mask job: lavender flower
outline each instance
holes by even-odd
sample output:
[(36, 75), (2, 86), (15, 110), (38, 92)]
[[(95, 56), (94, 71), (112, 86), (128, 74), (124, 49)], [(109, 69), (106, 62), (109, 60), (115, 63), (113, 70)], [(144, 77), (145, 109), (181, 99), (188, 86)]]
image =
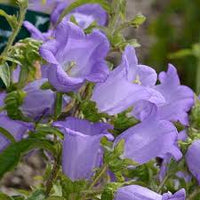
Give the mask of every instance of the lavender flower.
[(26, 85), (27, 86), (23, 89), (26, 93), (23, 103), (20, 108), (22, 112), (24, 115), (25, 116), (30, 118), (36, 120), (40, 119), (42, 117), (46, 117), (52, 114), (53, 114), (54, 110), (55, 98), (55, 93), (49, 89), (48, 90), (44, 90), (40, 89), (43, 83), (47, 82), (47, 79), (39, 79), (41, 80), (37, 80)]
[(112, 71), (111, 71), (109, 76), (107, 80), (103, 83), (98, 83), (95, 88), (93, 93), (92, 100), (96, 102), (98, 108), (100, 112), (105, 112), (111, 115), (116, 114), (123, 111), (137, 102), (141, 100), (147, 100), (154, 103), (160, 103), (164, 101), (163, 97), (160, 93), (155, 90), (151, 88), (156, 82), (157, 78), (156, 72), (152, 68), (142, 65), (138, 65), (138, 61), (135, 52), (134, 48), (128, 45), (125, 50), (122, 56), (122, 61), (120, 65)]
[(162, 195), (159, 194), (147, 188), (137, 185), (132, 185), (128, 186), (122, 187), (118, 189), (115, 195), (115, 199), (113, 200), (185, 200), (186, 196), (185, 190), (183, 189), (180, 190), (174, 194), (172, 194), (169, 192)]
[[(9, 133), (13, 135), (13, 136), (16, 140), (17, 141), (21, 140), (23, 136), (27, 131), (32, 129), (32, 125), (31, 124), (16, 120), (14, 120), (10, 119), (5, 113), (2, 114), (1, 112), (0, 117), (0, 127), (1, 127), (7, 130)], [(0, 134), (0, 152), (7, 147), (10, 143), (10, 142), (1, 132)]]
[[(92, 23), (96, 21), (99, 26), (103, 26), (106, 24), (107, 18), (107, 14), (103, 8), (98, 4), (86, 4), (81, 6), (80, 6), (71, 11), (66, 17), (68, 20), (69, 21), (70, 21), (70, 17), (73, 16), (80, 27), (84, 29), (88, 28)], [(61, 2), (63, 3), (59, 3), (56, 8), (51, 15), (51, 22), (54, 24), (58, 21), (59, 17), (62, 12), (68, 5), (68, 3), (66, 2)]]
[(93, 82), (100, 82), (104, 81), (107, 77), (109, 72), (108, 68), (104, 59), (108, 53), (109, 47), (109, 43), (107, 39), (104, 34), (99, 31), (95, 31), (89, 35), (85, 35), (81, 28), (71, 23), (64, 19), (59, 25), (55, 31), (55, 39), (49, 41), (43, 44), (40, 49), (40, 53), (43, 58), (49, 62), (48, 79), (51, 84), (59, 91), (64, 92), (73, 91), (79, 89), (83, 85), (86, 80)]
[[(177, 121), (181, 122), (184, 125), (188, 125), (188, 113), (186, 113), (190, 110), (194, 103), (194, 94), (192, 90), (188, 87), (183, 85), (180, 85), (180, 81), (177, 72), (176, 68), (173, 65), (169, 64), (167, 72), (161, 72), (159, 76), (160, 84), (154, 87), (157, 91), (161, 93), (165, 100), (165, 102), (163, 103), (157, 104), (158, 108), (158, 114), (160, 119), (164, 119), (176, 122)], [(148, 115), (150, 108), (152, 105), (150, 102), (146, 101), (141, 101), (134, 104), (135, 108), (132, 113), (134, 117), (138, 118), (138, 119), (142, 120)]]
[(157, 108), (155, 105), (152, 110), (150, 115), (143, 121), (139, 124), (135, 125), (135, 126), (130, 128), (117, 137), (115, 144), (122, 139), (125, 139), (125, 144), (124, 157), (129, 158), (141, 164), (145, 163), (152, 159), (156, 157), (162, 157), (168, 154), (172, 155), (177, 161), (183, 156), (176, 144), (178, 137), (178, 133), (174, 125), (168, 121), (164, 120), (159, 120), (157, 117)]
[(93, 173), (94, 168), (99, 167), (102, 163), (102, 159), (103, 153), (101, 148), (100, 143), (101, 138), (105, 136), (109, 138), (109, 139), (113, 139), (112, 134), (108, 133), (107, 129), (111, 129), (113, 127), (108, 124), (102, 123), (97, 123), (93, 124), (86, 120), (77, 119), (70, 117), (64, 121), (60, 121), (54, 122), (54, 126), (59, 127), (65, 135), (64, 143), (63, 144), (63, 148), (62, 165), (64, 174), (72, 180), (85, 179), (89, 179)]
[(189, 169), (192, 174), (197, 180), (200, 185), (200, 155), (199, 157), (200, 151), (200, 140), (195, 140), (189, 147), (187, 152), (185, 156), (186, 158), (186, 162)]

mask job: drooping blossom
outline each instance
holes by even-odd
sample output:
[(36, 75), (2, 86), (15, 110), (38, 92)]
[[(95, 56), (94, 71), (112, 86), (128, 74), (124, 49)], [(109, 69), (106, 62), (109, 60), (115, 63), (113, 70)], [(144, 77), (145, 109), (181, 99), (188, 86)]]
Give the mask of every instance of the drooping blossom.
[(109, 71), (106, 62), (104, 60), (109, 50), (109, 43), (105, 35), (97, 30), (94, 31), (90, 34), (86, 35), (81, 28), (70, 22), (69, 23), (65, 18), (58, 26), (55, 32), (55, 39), (50, 40), (42, 45), (40, 49), (40, 53), (43, 58), (49, 63), (48, 70), (48, 79), (51, 84), (55, 88), (59, 91), (64, 92), (74, 91), (80, 88), (86, 81), (95, 82), (100, 82), (105, 81), (108, 75)]
[(184, 189), (182, 189), (173, 194), (172, 194), (169, 192), (162, 195), (155, 192), (147, 188), (137, 185), (132, 185), (128, 186), (125, 186), (118, 189), (115, 195), (115, 199), (113, 200), (185, 200), (186, 196), (186, 193)]
[(125, 142), (124, 157), (131, 159), (139, 163), (139, 164), (143, 164), (147, 162), (156, 157), (163, 157), (168, 154), (172, 155), (177, 161), (183, 156), (179, 149), (177, 145), (178, 133), (175, 127), (171, 122), (157, 118), (157, 108), (158, 107), (154, 106), (151, 112), (151, 114), (140, 123), (128, 129), (116, 138), (115, 144), (122, 139), (126, 141)]
[(62, 166), (64, 174), (74, 181), (74, 180), (85, 179), (89, 179), (94, 172), (93, 170), (98, 167), (102, 164), (102, 160), (103, 152), (101, 148), (100, 143), (101, 138), (105, 136), (109, 138), (109, 139), (113, 139), (112, 135), (106, 130), (113, 128), (110, 124), (102, 123), (91, 123), (88, 121), (70, 117), (64, 121), (60, 121), (54, 122), (54, 126), (59, 127), (62, 132), (64, 133), (65, 137), (63, 144)]
[[(165, 100), (165, 102), (160, 104), (157, 104), (158, 108), (158, 114), (160, 119), (164, 119), (169, 120), (175, 122), (179, 121), (180, 122), (184, 125), (188, 125), (188, 111), (190, 110), (194, 103), (194, 94), (192, 90), (188, 87), (180, 84), (180, 81), (177, 72), (176, 68), (173, 65), (169, 64), (167, 72), (161, 72), (159, 75), (160, 84), (155, 86), (154, 89), (161, 93)], [(142, 120), (147, 116), (151, 106), (153, 106), (147, 101), (140, 101), (135, 104), (134, 107), (135, 108), (132, 113), (134, 117), (138, 118), (138, 119)], [(143, 113), (140, 117), (140, 112)]]
[(197, 180), (200, 185), (200, 155), (199, 157), (200, 153), (200, 140), (195, 140), (189, 147), (185, 156), (186, 158), (186, 162), (189, 169), (189, 170), (192, 174)]
[[(23, 136), (27, 131), (32, 129), (32, 125), (30, 123), (26, 123), (21, 121), (15, 120), (10, 119), (5, 113), (1, 113), (0, 116), (0, 127), (6, 130), (14, 137), (16, 141), (20, 141), (23, 137)], [(0, 152), (6, 148), (10, 143), (9, 139), (7, 138), (0, 132)]]
[(94, 89), (93, 93), (92, 100), (96, 102), (98, 110), (113, 115), (123, 111), (134, 104), (136, 102), (147, 99), (151, 102), (157, 103), (165, 101), (160, 93), (153, 89), (151, 87), (156, 83), (157, 77), (155, 70), (147, 66), (139, 65), (135, 52), (134, 48), (128, 45), (125, 50), (122, 56), (122, 61), (120, 65), (112, 71), (111, 71), (109, 76), (107, 80), (103, 83), (98, 83)]

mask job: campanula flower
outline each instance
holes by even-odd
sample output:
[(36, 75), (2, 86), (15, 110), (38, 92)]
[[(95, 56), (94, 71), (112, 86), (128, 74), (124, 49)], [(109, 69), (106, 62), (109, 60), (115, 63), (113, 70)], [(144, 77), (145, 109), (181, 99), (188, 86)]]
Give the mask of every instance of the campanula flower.
[[(70, 21), (70, 17), (73, 16), (80, 27), (84, 29), (89, 27), (93, 22), (96, 22), (99, 26), (103, 26), (106, 24), (107, 20), (107, 14), (105, 10), (98, 4), (86, 4), (81, 6), (80, 6), (71, 11), (66, 17), (68, 20), (69, 21)], [(64, 9), (67, 8), (68, 4), (67, 2), (62, 2), (60, 3), (59, 3), (51, 15), (51, 22), (54, 24), (58, 21), (59, 17)]]
[(102, 164), (102, 160), (103, 152), (101, 148), (100, 142), (101, 138), (105, 136), (112, 140), (113, 136), (108, 132), (108, 129), (112, 129), (111, 125), (104, 123), (91, 123), (88, 121), (70, 117), (64, 121), (60, 121), (54, 122), (54, 126), (59, 127), (62, 132), (64, 133), (65, 137), (63, 144), (62, 166), (64, 174), (72, 180), (85, 179), (89, 179), (92, 175), (94, 169), (98, 167)]
[(158, 107), (154, 106), (151, 112), (151, 114), (140, 123), (128, 129), (116, 138), (115, 144), (122, 139), (125, 140), (125, 144), (124, 157), (131, 159), (139, 163), (139, 164), (143, 164), (147, 162), (156, 157), (162, 157), (168, 154), (172, 155), (178, 161), (182, 156), (182, 154), (177, 146), (178, 133), (175, 126), (170, 122), (165, 120), (161, 120), (157, 118), (157, 108)]
[(128, 45), (125, 50), (122, 56), (122, 61), (120, 65), (112, 71), (111, 71), (109, 76), (107, 80), (103, 83), (98, 83), (94, 89), (92, 100), (95, 101), (100, 112), (105, 112), (112, 115), (119, 113), (125, 110), (131, 106), (138, 101), (148, 99), (148, 101), (156, 103), (163, 102), (164, 100), (163, 96), (160, 93), (153, 89), (151, 87), (156, 83), (157, 77), (155, 70), (147, 66), (139, 65), (135, 52), (134, 48)]
[(64, 92), (74, 91), (78, 89), (87, 81), (96, 82), (100, 82), (105, 81), (108, 75), (109, 71), (105, 60), (104, 60), (109, 50), (109, 42), (104, 34), (97, 30), (88, 35), (85, 34), (81, 28), (70, 22), (69, 23), (65, 18), (58, 26), (55, 32), (55, 39), (50, 40), (42, 45), (40, 49), (40, 53), (43, 58), (49, 63), (48, 70), (48, 79), (51, 84), (55, 88), (59, 91)]
[(40, 89), (43, 83), (47, 82), (47, 79), (40, 79), (26, 85), (24, 89), (24, 90), (26, 93), (26, 95), (20, 108), (22, 112), (24, 115), (25, 116), (30, 118), (36, 120), (40, 119), (42, 117), (46, 117), (52, 114), (53, 114), (55, 101), (55, 93), (49, 89), (48, 90), (44, 90)]
[[(17, 141), (21, 140), (23, 137), (23, 136), (27, 131), (32, 129), (32, 125), (31, 124), (16, 120), (14, 120), (10, 119), (5, 113), (2, 114), (1, 112), (0, 117), (0, 127), (1, 127), (9, 132), (15, 139)], [(10, 142), (0, 131), (0, 152), (7, 147), (10, 143)]]
[[(164, 119), (176, 122), (178, 121), (184, 125), (188, 125), (188, 112), (192, 107), (194, 104), (194, 94), (192, 90), (188, 87), (180, 84), (180, 81), (177, 72), (176, 68), (173, 65), (169, 64), (167, 72), (162, 72), (159, 74), (159, 78), (160, 84), (155, 86), (154, 89), (161, 93), (165, 100), (165, 102), (163, 103), (157, 104), (158, 108), (158, 114), (160, 119)], [(138, 119), (142, 120), (148, 115), (150, 108), (152, 105), (150, 102), (146, 101), (141, 101), (134, 104), (134, 108), (135, 108), (132, 113), (134, 117), (138, 118)]]
[(137, 185), (131, 185), (129, 186), (125, 186), (118, 189), (115, 195), (115, 199), (113, 200), (185, 200), (186, 196), (186, 193), (184, 189), (182, 189), (178, 191), (174, 194), (172, 194), (169, 192), (162, 195), (155, 192), (147, 188)]

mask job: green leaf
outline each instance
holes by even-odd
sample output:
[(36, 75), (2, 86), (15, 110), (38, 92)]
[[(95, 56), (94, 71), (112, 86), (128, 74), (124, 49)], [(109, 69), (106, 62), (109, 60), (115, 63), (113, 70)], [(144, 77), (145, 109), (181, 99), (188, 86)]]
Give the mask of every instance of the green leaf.
[(117, 115), (117, 117), (112, 120), (112, 124), (114, 125), (114, 131), (113, 131), (115, 135), (119, 135), (120, 134), (129, 128), (137, 124), (138, 123), (138, 119), (137, 121), (134, 117), (131, 117), (127, 116), (127, 112), (129, 111), (124, 111), (126, 112), (123, 112)]
[(146, 21), (146, 17), (145, 16), (141, 14), (137, 14), (133, 20), (131, 20), (131, 25), (135, 28), (137, 28), (141, 25)]
[(57, 92), (56, 95), (55, 109), (55, 113), (54, 114), (56, 120), (60, 115), (62, 111), (62, 104), (63, 94), (59, 92)]
[(10, 83), (11, 77), (10, 68), (7, 62), (6, 62), (1, 65), (0, 66), (0, 77), (5, 85), (7, 89), (10, 85)]
[(12, 29), (12, 30), (16, 29), (16, 28), (18, 24), (18, 22), (16, 16), (12, 15), (8, 15), (4, 10), (0, 9), (0, 15), (4, 17), (4, 19), (5, 17), (8, 22)]
[(6, 137), (6, 138), (10, 140), (11, 143), (15, 143), (16, 141), (12, 134), (7, 131), (7, 130), (2, 127), (0, 127), (0, 133)]
[(62, 180), (61, 181), (63, 197), (65, 197), (67, 199), (80, 199), (81, 195), (81, 191), (86, 189), (87, 183), (87, 181), (85, 180), (74, 181), (74, 182), (72, 181), (68, 178), (64, 176), (62, 176)]
[(28, 200), (45, 200), (45, 194), (43, 190), (37, 190), (28, 198), (26, 199)]
[(64, 138), (63, 133), (56, 128), (46, 124), (38, 124), (36, 128), (36, 131), (35, 132), (39, 134), (34, 134), (35, 137), (40, 137), (42, 134), (45, 138), (47, 136), (45, 135), (52, 134), (53, 134), (57, 136), (61, 139), (62, 139)]
[(21, 156), (22, 156), (30, 150), (38, 148), (45, 149), (53, 153), (53, 155), (55, 155), (55, 151), (54, 147), (52, 143), (46, 140), (30, 139), (25, 139), (18, 142), (12, 144), (5, 149), (0, 155), (0, 164), (1, 162), (0, 169), (0, 178), (7, 172), (11, 170), (17, 165), (20, 160)]
[(53, 89), (53, 88), (49, 82), (46, 82), (42, 84), (40, 88), (40, 89), (44, 90)]
[(22, 113), (20, 109), (19, 110), (20, 105), (22, 105), (24, 97), (26, 96), (26, 93), (25, 92), (21, 90), (16, 90), (18, 91), (15, 91), (8, 93), (4, 101), (5, 105), (5, 108), (9, 117), (13, 119), (17, 119), (27, 121), (29, 120), (25, 118)]
[(109, 14), (110, 12), (110, 5), (104, 0), (78, 0), (74, 2), (67, 7), (61, 14), (59, 19), (59, 23), (63, 18), (63, 17), (69, 13), (74, 9), (82, 5), (87, 4), (96, 4), (96, 3), (101, 5)]
[(12, 198), (11, 198), (5, 194), (1, 193), (0, 194), (0, 200), (12, 200)]
[(84, 118), (92, 122), (98, 122), (101, 118), (106, 117), (107, 117), (107, 114), (103, 113), (99, 113), (97, 108), (96, 107), (96, 103), (92, 101), (88, 100), (86, 100), (82, 102), (80, 106), (80, 108), (84, 116)]
[(184, 58), (184, 57), (193, 55), (192, 49), (183, 49), (181, 50), (180, 50), (174, 53), (169, 54), (168, 58), (171, 59), (177, 59)]
[(121, 156), (124, 152), (125, 140), (123, 139), (121, 140), (117, 143), (117, 144), (114, 149), (114, 152), (117, 156)]

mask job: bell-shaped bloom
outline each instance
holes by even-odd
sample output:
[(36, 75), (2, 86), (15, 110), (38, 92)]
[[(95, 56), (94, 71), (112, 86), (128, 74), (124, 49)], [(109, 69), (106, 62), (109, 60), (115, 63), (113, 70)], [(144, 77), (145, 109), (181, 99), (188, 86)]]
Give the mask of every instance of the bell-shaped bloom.
[[(186, 113), (190, 110), (194, 103), (194, 94), (192, 90), (186, 86), (182, 85), (180, 85), (180, 81), (177, 72), (176, 68), (170, 64), (169, 63), (168, 71), (166, 72), (161, 72), (159, 76), (160, 84), (153, 88), (160, 92), (165, 99), (164, 103), (157, 104), (158, 108), (158, 115), (160, 119), (164, 119), (172, 121), (178, 121), (182, 123), (184, 125), (188, 125), (188, 113)], [(152, 104), (148, 101), (141, 101), (134, 104), (134, 109), (132, 113), (135, 118), (142, 120), (149, 115), (151, 108)]]
[(183, 156), (176, 144), (178, 136), (178, 133), (175, 127), (171, 122), (164, 120), (159, 120), (157, 117), (157, 108), (158, 107), (154, 106), (150, 114), (145, 120), (138, 124), (128, 129), (116, 138), (115, 144), (122, 139), (126, 141), (125, 142), (124, 157), (131, 159), (139, 163), (139, 164), (143, 164), (147, 162), (156, 157), (163, 157), (168, 154), (172, 155), (177, 161)]
[(178, 191), (174, 194), (172, 194), (169, 192), (162, 195), (155, 192), (147, 188), (137, 185), (132, 185), (128, 186), (122, 187), (118, 189), (115, 195), (115, 199), (113, 200), (185, 200), (186, 196), (186, 193), (184, 189), (182, 189)]
[(157, 91), (151, 88), (151, 87), (155, 85), (157, 79), (157, 75), (155, 71), (151, 68), (143, 65), (139, 65), (135, 52), (134, 48), (128, 45), (125, 50), (122, 56), (122, 61), (120, 65), (112, 71), (111, 71), (109, 76), (107, 80), (103, 83), (98, 83), (94, 89), (93, 93), (92, 100), (96, 102), (99, 111), (109, 113), (107, 114), (113, 115), (123, 111), (137, 102), (141, 100), (147, 100), (154, 103), (160, 103), (164, 101), (163, 96)]
[(189, 169), (189, 170), (192, 174), (197, 180), (200, 185), (200, 155), (199, 157), (200, 153), (200, 140), (195, 140), (189, 147), (187, 152), (185, 156), (186, 158), (187, 165)]
[(158, 85), (154, 88), (157, 90), (163, 95), (166, 100), (166, 103), (160, 106), (159, 107), (159, 115), (160, 119), (164, 119), (172, 121), (179, 121), (184, 125), (188, 125), (188, 113), (186, 113), (190, 110), (194, 103), (194, 94), (192, 90), (188, 87), (183, 85), (180, 85), (180, 81), (177, 72), (176, 68), (173, 65), (169, 64), (167, 72), (161, 72), (159, 75), (160, 85)]
[(24, 90), (26, 93), (26, 95), (20, 108), (22, 112), (26, 117), (36, 120), (40, 119), (42, 117), (46, 117), (52, 114), (53, 114), (54, 110), (55, 98), (55, 94), (52, 90), (48, 89), (49, 90), (44, 90), (40, 89), (41, 85), (48, 81), (46, 80), (48, 79), (40, 79), (26, 85), (24, 89)]
[[(180, 85), (180, 81), (177, 72), (176, 68), (170, 64), (169, 63), (168, 71), (166, 72), (161, 72), (159, 76), (160, 84), (153, 88), (160, 92), (165, 99), (164, 103), (157, 104), (158, 108), (158, 115), (160, 119), (164, 119), (175, 122), (178, 121), (182, 123), (184, 125), (188, 125), (188, 113), (186, 113), (190, 110), (194, 103), (194, 94), (192, 90), (188, 87), (183, 85)], [(138, 119), (142, 120), (146, 117), (147, 117), (150, 112), (152, 104), (148, 101), (141, 101), (134, 104), (134, 108), (132, 114), (132, 115)]]
[(63, 147), (62, 166), (64, 174), (70, 178), (71, 180), (88, 179), (91, 177), (94, 172), (94, 169), (98, 167), (102, 164), (103, 151), (101, 147), (100, 142), (101, 138), (105, 136), (112, 140), (113, 136), (106, 130), (113, 129), (111, 125), (104, 123), (91, 123), (88, 121), (70, 117), (64, 121), (60, 121), (54, 122), (54, 126), (59, 127), (61, 131), (65, 134), (65, 138), (63, 143)]
[[(14, 137), (16, 141), (18, 141), (22, 139), (24, 134), (29, 130), (31, 130), (33, 128), (31, 124), (30, 123), (26, 123), (21, 121), (15, 120), (10, 119), (5, 113), (1, 114), (0, 115), (0, 127), (6, 130)], [(4, 149), (10, 144), (10, 140), (8, 139), (0, 132), (0, 152)]]
[[(22, 111), (23, 115), (29, 118), (34, 120), (38, 120), (41, 118), (45, 118), (53, 114), (54, 112), (55, 100), (56, 96), (54, 91), (50, 90), (51, 89), (44, 90), (40, 88), (46, 81), (47, 83), (47, 79), (43, 78), (32, 82), (30, 83), (25, 86), (24, 90), (26, 93), (26, 95), (23, 101), (23, 103), (20, 107), (21, 111)], [(70, 100), (70, 98), (66, 96), (64, 96), (63, 99), (63, 108)]]
[(104, 60), (109, 50), (109, 42), (104, 34), (97, 30), (93, 31), (90, 35), (86, 35), (81, 28), (72, 23), (67, 21), (66, 17), (58, 26), (55, 32), (55, 39), (50, 40), (42, 45), (40, 49), (40, 53), (43, 58), (49, 63), (48, 70), (48, 79), (51, 84), (55, 88), (59, 91), (64, 92), (74, 91), (80, 88), (84, 83), (87, 80), (91, 82), (100, 82), (105, 81), (108, 75), (109, 71), (106, 62)]
[[(93, 22), (96, 22), (99, 26), (103, 26), (106, 24), (107, 20), (107, 14), (105, 10), (98, 4), (86, 4), (81, 6), (80, 6), (71, 11), (66, 17), (70, 22), (70, 17), (73, 16), (80, 27), (84, 29), (89, 27)], [(64, 9), (67, 8), (68, 4), (67, 2), (61, 2), (63, 3), (59, 3), (51, 15), (51, 22), (54, 24), (58, 21), (59, 17)]]

